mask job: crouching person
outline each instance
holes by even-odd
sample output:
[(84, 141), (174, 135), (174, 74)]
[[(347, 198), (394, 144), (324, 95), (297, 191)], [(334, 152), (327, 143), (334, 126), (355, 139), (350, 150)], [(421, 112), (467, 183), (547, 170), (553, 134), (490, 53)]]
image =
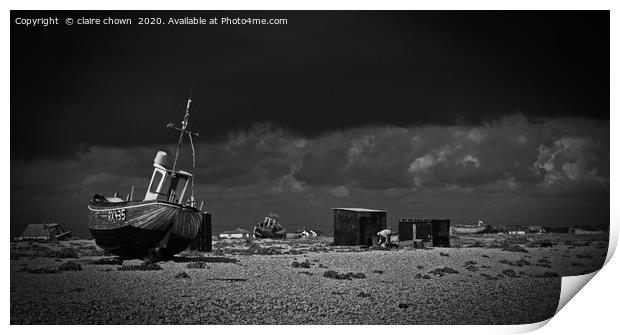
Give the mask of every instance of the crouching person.
[(387, 246), (390, 244), (390, 238), (392, 234), (392, 231), (389, 229), (385, 229), (377, 233), (378, 239), (378, 245)]

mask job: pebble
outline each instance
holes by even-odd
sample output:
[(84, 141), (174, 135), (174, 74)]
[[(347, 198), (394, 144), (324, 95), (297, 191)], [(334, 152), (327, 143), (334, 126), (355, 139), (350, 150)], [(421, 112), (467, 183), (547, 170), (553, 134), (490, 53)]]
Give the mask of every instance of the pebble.
[[(18, 270), (25, 261), (30, 269), (59, 264), (51, 259), (11, 259), (10, 279), (10, 324), (356, 324), (515, 324), (540, 322), (554, 315), (561, 287), (558, 275), (562, 271), (584, 271), (593, 269), (588, 259), (582, 259), (585, 267), (570, 267), (571, 260), (558, 257), (569, 249), (565, 247), (552, 256), (554, 273), (535, 265), (519, 267), (525, 274), (519, 278), (502, 276), (501, 271), (510, 267), (499, 262), (503, 258), (515, 263), (523, 254), (483, 248), (436, 248), (432, 250), (401, 250), (335, 251), (305, 253), (317, 265), (302, 269), (308, 272), (300, 275), (300, 269), (291, 266), (295, 256), (286, 254), (266, 255), (224, 254), (238, 261), (209, 263), (210, 268), (187, 268), (187, 263), (160, 262), (161, 271), (118, 271), (113, 265), (92, 265), (93, 258), (72, 260), (81, 265), (82, 271), (68, 271), (46, 274), (33, 274)], [(465, 270), (464, 263), (475, 259), (495, 281)], [(421, 276), (419, 268), (436, 269), (447, 267), (460, 271), (437, 277)], [(326, 268), (341, 274), (355, 273), (353, 280), (337, 280), (323, 277)], [(538, 258), (551, 251), (530, 250), (530, 254)], [(571, 253), (586, 255), (587, 247), (576, 247)], [(410, 308), (408, 313), (395, 313), (396, 305), (401, 309)], [(191, 278), (172, 279), (182, 272)], [(449, 251), (450, 257), (441, 257), (439, 253)], [(382, 274), (373, 271), (381, 268)]]

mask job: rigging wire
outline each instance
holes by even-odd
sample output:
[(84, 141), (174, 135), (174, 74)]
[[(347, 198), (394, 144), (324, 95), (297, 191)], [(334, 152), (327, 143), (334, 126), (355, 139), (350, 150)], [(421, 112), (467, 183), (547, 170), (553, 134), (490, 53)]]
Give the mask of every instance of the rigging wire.
[(193, 141), (191, 133), (187, 133), (189, 138), (192, 151), (192, 173), (193, 177), (191, 179), (191, 194), (192, 206), (194, 206), (193, 202), (194, 200), (194, 190), (195, 170), (196, 163), (195, 154), (195, 150)]
[[(174, 171), (176, 167), (179, 154), (181, 147), (183, 136), (189, 122), (189, 117), (191, 101), (192, 96), (197, 73), (194, 69), (194, 72), (186, 106), (184, 118), (182, 122), (181, 121), (181, 126), (179, 138), (175, 152), (175, 156), (172, 170)], [(169, 122), (168, 126), (172, 125)]]
[[(193, 175), (191, 179), (191, 196), (192, 206), (195, 206), (194, 201), (194, 181), (196, 176), (195, 173), (196, 162), (195, 151), (192, 135), (189, 131), (188, 134), (187, 132), (189, 138), (192, 151), (192, 175)], [(197, 71), (194, 67), (194, 71), (191, 86), (190, 85), (189, 99), (191, 100), (192, 95), (196, 80), (197, 75)]]

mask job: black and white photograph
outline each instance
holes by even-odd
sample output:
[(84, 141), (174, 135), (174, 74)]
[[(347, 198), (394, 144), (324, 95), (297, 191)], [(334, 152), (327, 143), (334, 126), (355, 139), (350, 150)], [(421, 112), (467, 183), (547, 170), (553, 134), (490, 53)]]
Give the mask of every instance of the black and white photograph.
[(10, 325), (518, 325), (542, 322), (555, 316), (560, 299), (562, 277), (591, 274), (603, 268), (610, 242), (610, 16), (609, 10), (289, 10), (182, 10), (10, 10), (10, 228)]

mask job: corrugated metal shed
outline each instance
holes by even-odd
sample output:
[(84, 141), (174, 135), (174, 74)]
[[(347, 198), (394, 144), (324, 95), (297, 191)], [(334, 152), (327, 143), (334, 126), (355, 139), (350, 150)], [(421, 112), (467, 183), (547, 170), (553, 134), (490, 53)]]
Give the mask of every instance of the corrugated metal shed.
[(387, 214), (385, 210), (381, 210), (362, 208), (332, 208), (333, 212), (334, 230), (334, 245), (375, 245), (377, 242), (376, 234), (380, 231), (386, 228), (386, 218)]
[(369, 212), (380, 213), (384, 213), (387, 211), (381, 210), (372, 209), (362, 208), (331, 208), (334, 210), (342, 210), (360, 212)]

